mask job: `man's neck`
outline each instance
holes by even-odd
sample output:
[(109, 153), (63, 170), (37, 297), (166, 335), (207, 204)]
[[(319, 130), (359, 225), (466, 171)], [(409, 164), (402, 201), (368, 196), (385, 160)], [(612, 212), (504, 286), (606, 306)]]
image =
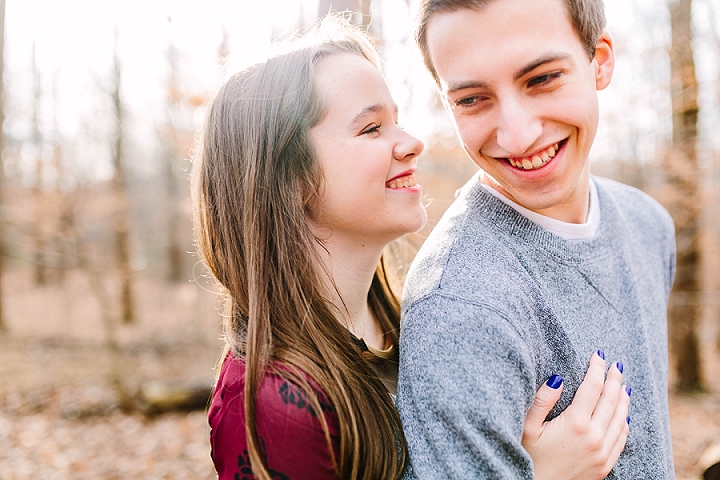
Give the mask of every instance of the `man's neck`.
[(568, 197), (560, 203), (547, 208), (536, 209), (522, 204), (493, 179), (484, 173), (480, 174), (480, 182), (491, 187), (504, 196), (519, 205), (538, 214), (567, 223), (582, 224), (586, 222), (588, 217), (589, 211), (590, 176), (587, 165), (583, 170), (574, 188)]

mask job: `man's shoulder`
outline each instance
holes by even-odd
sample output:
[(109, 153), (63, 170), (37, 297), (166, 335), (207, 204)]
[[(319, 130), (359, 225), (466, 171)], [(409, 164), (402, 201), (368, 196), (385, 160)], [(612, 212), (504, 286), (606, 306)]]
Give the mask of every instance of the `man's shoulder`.
[(653, 235), (658, 234), (674, 236), (674, 226), (672, 218), (666, 209), (654, 198), (638, 188), (605, 178), (594, 177), (600, 199), (601, 211), (603, 216), (619, 215), (628, 220), (628, 224), (640, 232)]
[(493, 214), (506, 206), (484, 190), (475, 177), (460, 191), (454, 203), (450, 206), (426, 239), (412, 263), (408, 273), (403, 294), (404, 308), (422, 298), (436, 294), (455, 297), (461, 301), (480, 302), (486, 305), (498, 302), (507, 303), (508, 292), (502, 286), (519, 284), (523, 270), (514, 251), (510, 248), (509, 231), (498, 226)]
[(527, 319), (533, 317), (534, 299), (528, 296), (522, 286), (527, 284), (524, 271), (517, 258), (503, 242), (492, 242), (493, 235), (485, 235), (481, 238), (467, 239), (446, 250), (431, 250), (416, 259), (408, 275), (403, 294), (403, 328), (408, 328), (411, 322), (416, 329), (433, 324), (433, 328), (459, 328), (457, 323), (473, 317), (472, 328), (479, 328), (486, 323), (493, 325), (503, 324), (512, 329), (517, 329), (518, 319), (525, 319), (523, 330), (531, 324)]
[(405, 303), (435, 292), (442, 292), (472, 299), (481, 291), (488, 293), (487, 288), (498, 283), (501, 277), (512, 278), (516, 269), (516, 259), (507, 247), (482, 219), (482, 214), (478, 212), (464, 212), (460, 214), (456, 211), (448, 213), (428, 237), (413, 261), (407, 275), (403, 298)]
[(636, 187), (610, 179), (601, 177), (593, 177), (599, 193), (601, 205), (604, 199), (612, 201), (624, 212), (644, 211), (645, 212), (649, 211), (661, 217), (669, 216), (665, 208), (655, 199), (650, 195)]

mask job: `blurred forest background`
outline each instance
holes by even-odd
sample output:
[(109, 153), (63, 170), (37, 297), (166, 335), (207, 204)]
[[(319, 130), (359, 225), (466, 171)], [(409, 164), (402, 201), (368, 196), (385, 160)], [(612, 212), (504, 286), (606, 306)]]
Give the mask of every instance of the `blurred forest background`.
[[(357, 22), (368, 26), (382, 52), (384, 71), (400, 109), (401, 124), (427, 143), (418, 175), (426, 193), (430, 223), (409, 242), (418, 245), (452, 200), (454, 192), (475, 170), (460, 148), (411, 38), (414, 0), (232, 0), (184, 1), (0, 0), (0, 125), (0, 467), (0, 479), (53, 478), (213, 478), (204, 408), (221, 346), (219, 301), (193, 250), (188, 180), (195, 138), (208, 99), (224, 77), (268, 55), (272, 44), (310, 25), (330, 10), (353, 10)], [(698, 478), (720, 444), (720, 81), (720, 4), (715, 0), (606, 0), (607, 18), (616, 43), (617, 65), (612, 85), (601, 93), (601, 127), (591, 155), (594, 173), (637, 186), (654, 196), (672, 212), (678, 235), (678, 275), (670, 306), (671, 360), (671, 413), (678, 478)]]

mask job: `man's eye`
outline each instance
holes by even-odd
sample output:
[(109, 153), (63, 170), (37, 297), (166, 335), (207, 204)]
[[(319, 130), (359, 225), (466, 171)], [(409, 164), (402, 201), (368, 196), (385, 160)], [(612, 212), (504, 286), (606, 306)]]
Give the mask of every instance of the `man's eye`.
[(372, 124), (365, 128), (365, 129), (360, 133), (364, 135), (367, 134), (374, 133), (378, 132), (381, 125), (379, 124)]
[(528, 86), (532, 87), (538, 85), (543, 85), (550, 82), (555, 79), (561, 76), (562, 72), (556, 72), (552, 73), (546, 74), (532, 78), (528, 83)]
[(478, 102), (480, 97), (476, 96), (471, 96), (467, 97), (464, 97), (459, 99), (455, 101), (455, 106), (464, 107), (471, 106)]

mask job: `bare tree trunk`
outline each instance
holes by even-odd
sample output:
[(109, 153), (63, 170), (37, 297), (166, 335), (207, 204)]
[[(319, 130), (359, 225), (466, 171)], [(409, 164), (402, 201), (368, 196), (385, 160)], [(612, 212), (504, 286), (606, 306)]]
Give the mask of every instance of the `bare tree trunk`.
[(169, 269), (168, 274), (169, 280), (175, 282), (180, 281), (182, 277), (182, 249), (179, 242), (178, 227), (180, 222), (178, 208), (179, 202), (177, 180), (175, 173), (175, 167), (177, 160), (177, 148), (178, 136), (172, 118), (181, 99), (177, 70), (177, 51), (174, 45), (170, 44), (167, 51), (167, 59), (170, 70), (170, 75), (168, 86), (167, 114), (165, 133), (165, 164), (166, 198), (167, 205), (166, 212), (168, 216), (167, 233), (167, 253)]
[(36, 44), (33, 40), (32, 53), (33, 81), (34, 85), (33, 99), (34, 103), (32, 123), (33, 127), (33, 143), (36, 149), (35, 182), (33, 190), (34, 212), (35, 217), (32, 223), (32, 230), (34, 282), (39, 285), (44, 285), (47, 280), (47, 272), (45, 258), (44, 220), (46, 216), (43, 211), (45, 204), (43, 197), (43, 176), (44, 172), (43, 151), (43, 141), (40, 122), (40, 117), (42, 90), (42, 79), (37, 65), (36, 54)]
[(135, 319), (132, 285), (132, 272), (130, 264), (130, 212), (127, 188), (126, 170), (124, 163), (124, 127), (125, 113), (121, 98), (120, 88), (121, 84), (121, 69), (117, 49), (117, 38), (116, 36), (112, 97), (116, 121), (116, 133), (115, 142), (112, 154), (115, 172), (113, 180), (114, 200), (118, 204), (115, 216), (115, 249), (120, 281), (121, 315), (123, 323), (133, 323)]
[[(64, 196), (62, 189), (62, 184), (67, 175), (64, 159), (64, 153), (62, 136), (58, 122), (59, 116), (58, 108), (59, 104), (58, 79), (58, 70), (53, 74), (52, 89), (53, 110), (52, 117), (52, 141), (53, 151), (51, 164), (57, 175), (57, 179), (54, 183), (52, 191), (52, 195), (59, 201), (53, 204), (63, 205), (60, 201)], [(52, 236), (52, 250), (55, 254), (57, 259), (54, 272), (54, 280), (59, 283), (64, 283), (67, 268), (67, 259), (72, 256), (72, 252), (69, 251), (67, 242), (63, 241), (64, 236), (63, 225), (63, 220), (64, 212), (61, 208), (54, 221), (54, 233)]]
[(331, 12), (342, 12), (348, 10), (354, 12), (360, 12), (361, 0), (319, 0), (318, 5), (318, 18), (321, 18)]
[[(710, 27), (716, 47), (716, 49), (720, 51), (720, 23), (709, 22)], [(708, 1), (706, 6), (709, 10), (711, 18), (718, 18), (720, 11), (715, 9), (720, 7)], [(718, 160), (720, 160), (720, 152), (715, 152), (714, 158), (712, 164), (712, 172), (714, 176), (718, 174)], [(720, 73), (719, 71), (715, 83), (715, 90), (716, 102), (720, 104)], [(715, 341), (715, 347), (718, 352), (720, 352), (720, 331), (719, 329)], [(720, 229), (718, 229), (718, 222), (711, 220), (715, 226), (715, 234), (720, 233)], [(720, 316), (716, 316), (716, 322), (720, 327)]]
[(122, 351), (118, 341), (117, 322), (113, 315), (112, 301), (104, 286), (102, 274), (90, 259), (87, 246), (84, 241), (82, 234), (77, 227), (75, 216), (77, 202), (68, 201), (67, 197), (63, 200), (61, 219), (61, 229), (70, 236), (73, 244), (78, 267), (86, 273), (92, 294), (96, 297), (100, 305), (103, 326), (105, 331), (105, 346), (110, 358), (110, 365), (109, 380), (117, 396), (119, 408), (124, 411), (131, 411), (134, 406), (133, 396), (127, 385), (128, 372), (122, 357)]
[(370, 26), (372, 20), (371, 11), (371, 6), (372, 0), (361, 0), (360, 11), (362, 16), (362, 20), (361, 24), (366, 27)]
[(177, 181), (174, 170), (175, 156), (174, 150), (169, 150), (166, 165), (166, 183), (167, 187), (168, 219), (167, 231), (168, 247), (167, 253), (169, 266), (168, 279), (173, 282), (179, 282), (182, 278), (182, 261), (183, 257), (178, 232), (179, 221)]
[(701, 368), (697, 332), (697, 322), (700, 317), (701, 265), (701, 253), (699, 240), (701, 207), (700, 174), (697, 159), (696, 143), (699, 106), (697, 101), (698, 87), (693, 57), (691, 12), (692, 0), (671, 0), (669, 5), (671, 17), (672, 41), (670, 54), (672, 75), (671, 86), (673, 117), (673, 144), (664, 165), (668, 180), (674, 191), (675, 197), (669, 208), (675, 222), (677, 239), (677, 271), (669, 313), (671, 341), (670, 345), (675, 357), (677, 376), (677, 388), (682, 391), (692, 391), (702, 388)]
[(5, 14), (5, 0), (0, 0), (0, 332), (8, 330), (7, 329), (4, 313), (4, 303), (2, 283), (4, 270), (5, 256), (5, 248), (4, 244), (5, 230), (6, 226), (3, 206), (4, 182), (4, 157), (3, 157), (5, 142), (4, 129), (3, 131), (5, 104), (3, 72), (4, 74), (4, 36)]
[(331, 12), (340, 12), (349, 11), (354, 12), (353, 18), (352, 20), (358, 24), (365, 26), (369, 25), (371, 20), (370, 13), (371, 0), (319, 0), (318, 5), (318, 18), (321, 18)]

